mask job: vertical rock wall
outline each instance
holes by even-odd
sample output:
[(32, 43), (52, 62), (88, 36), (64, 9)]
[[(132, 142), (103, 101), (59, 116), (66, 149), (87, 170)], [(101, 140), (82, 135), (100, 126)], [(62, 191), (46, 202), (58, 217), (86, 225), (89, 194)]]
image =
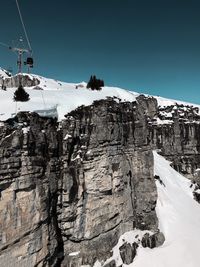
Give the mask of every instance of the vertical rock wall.
[[(39, 117), (36, 113), (19, 113), (16, 118), (0, 123), (0, 266), (18, 266), (22, 267), (33, 266), (70, 266), (93, 265), (96, 260), (103, 262), (111, 256), (111, 249), (117, 242), (120, 235), (135, 228), (145, 230), (158, 231), (158, 223), (155, 210), (157, 195), (153, 172), (153, 162), (152, 149), (159, 149), (160, 153), (172, 162), (173, 167), (200, 185), (200, 117), (196, 108), (187, 106), (176, 105), (164, 108), (158, 107), (156, 99), (140, 96), (135, 103), (118, 103), (110, 99), (99, 101), (88, 107), (81, 107), (67, 115), (65, 120), (59, 123), (52, 119)], [(135, 255), (137, 246), (133, 249), (127, 244), (123, 249), (123, 255)], [(157, 242), (155, 237), (145, 237), (145, 244)], [(196, 192), (196, 200), (200, 199)], [(129, 258), (124, 261), (129, 262)]]
[(68, 266), (93, 265), (96, 260), (103, 261), (111, 256), (111, 250), (122, 233), (137, 228), (143, 230), (157, 231), (158, 224), (155, 210), (157, 195), (153, 172), (153, 158), (151, 144), (152, 137), (148, 129), (148, 122), (155, 115), (157, 102), (153, 99), (144, 103), (142, 98), (136, 103), (118, 103), (109, 99), (96, 102), (88, 107), (81, 107), (67, 115), (65, 120), (58, 124), (55, 120), (41, 117), (32, 113), (19, 113), (16, 118), (0, 124), (0, 266)]
[(63, 165), (64, 163), (62, 188), (60, 198), (60, 216), (62, 236), (64, 237), (64, 247), (69, 253), (65, 255), (64, 264), (70, 264), (70, 253), (79, 252), (77, 259), (82, 264), (93, 264), (97, 258), (99, 260), (104, 260), (108, 257), (108, 253), (116, 243), (120, 235), (125, 232), (135, 228), (157, 230), (157, 221), (155, 209), (157, 194), (153, 176), (153, 158), (151, 150), (147, 143), (146, 120), (143, 110), (138, 107), (136, 103), (125, 103), (118, 104), (113, 101), (99, 101), (88, 107), (83, 107), (69, 114), (62, 126), (63, 136)]
[[(176, 170), (192, 180), (200, 182), (200, 176), (198, 170), (200, 167), (200, 117), (197, 113), (196, 108), (192, 107), (184, 107), (184, 112), (182, 107), (178, 106), (172, 106), (171, 108), (176, 110), (172, 113), (172, 117), (168, 120), (161, 121), (161, 123), (150, 122), (148, 125), (149, 133), (149, 139), (152, 145), (152, 148), (160, 149), (160, 153), (173, 163), (171, 164)], [(158, 117), (160, 112), (158, 108)]]
[(42, 119), (33, 114), (21, 113), (16, 119), (0, 126), (1, 137), (0, 146), (0, 187), (1, 191), (0, 206), (0, 266), (42, 266), (46, 263), (57, 261), (56, 251), (59, 244), (59, 240), (56, 225), (57, 184), (60, 174), (60, 164), (58, 154), (58, 139), (55, 121), (47, 119)]

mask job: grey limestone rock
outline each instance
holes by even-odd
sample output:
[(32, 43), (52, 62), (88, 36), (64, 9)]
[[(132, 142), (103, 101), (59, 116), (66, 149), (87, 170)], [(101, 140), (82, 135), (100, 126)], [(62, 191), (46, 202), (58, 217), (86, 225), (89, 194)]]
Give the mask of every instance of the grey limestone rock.
[(133, 243), (132, 245), (128, 243), (124, 243), (119, 249), (120, 251), (120, 255), (122, 259), (123, 263), (128, 265), (132, 263), (137, 253), (138, 244), (137, 243)]
[(25, 75), (17, 74), (17, 75), (6, 78), (0, 79), (0, 85), (6, 87), (6, 88), (9, 87), (9, 88), (18, 87), (21, 81), (22, 86), (25, 87), (30, 87), (37, 86), (41, 83), (40, 82), (37, 78), (29, 76), (30, 75)]
[[(27, 261), (32, 266), (93, 266), (97, 260), (103, 264), (108, 258), (112, 257), (112, 249), (117, 243), (120, 235), (136, 228), (142, 230), (150, 230), (153, 234), (146, 234), (141, 242), (144, 247), (154, 248), (163, 244), (164, 240), (163, 234), (158, 231), (158, 221), (155, 210), (157, 199), (157, 193), (153, 170), (153, 149), (159, 150), (161, 154), (171, 161), (174, 168), (192, 180), (195, 185), (194, 197), (199, 201), (200, 171), (200, 118), (197, 108), (175, 104), (167, 107), (159, 107), (156, 99), (143, 96), (139, 96), (134, 103), (116, 101), (111, 98), (98, 101), (87, 107), (82, 106), (66, 115), (66, 119), (58, 123), (55, 119), (43, 118), (35, 113), (21, 112), (14, 118), (0, 124), (0, 266), (28, 266)], [(121, 256), (126, 264), (133, 261), (136, 254), (137, 245), (126, 244), (121, 247)], [(111, 262), (109, 266), (115, 266), (115, 262)], [(8, 81), (16, 85), (17, 81)]]
[[(198, 112), (198, 108), (190, 106), (186, 106), (178, 104), (170, 106), (166, 107), (158, 107), (158, 111), (156, 116), (148, 122), (148, 132), (149, 130), (148, 138), (151, 144), (153, 149), (159, 149), (161, 154), (165, 157), (172, 162), (172, 167), (187, 177), (200, 184), (200, 173), (197, 171), (200, 167), (200, 134), (199, 136), (200, 128), (200, 116)], [(161, 123), (157, 123), (154, 121), (158, 118), (160, 119)]]
[(153, 234), (146, 233), (143, 237), (141, 241), (142, 246), (144, 247), (148, 247), (152, 249), (159, 246), (163, 244), (165, 239), (163, 234), (160, 232)]

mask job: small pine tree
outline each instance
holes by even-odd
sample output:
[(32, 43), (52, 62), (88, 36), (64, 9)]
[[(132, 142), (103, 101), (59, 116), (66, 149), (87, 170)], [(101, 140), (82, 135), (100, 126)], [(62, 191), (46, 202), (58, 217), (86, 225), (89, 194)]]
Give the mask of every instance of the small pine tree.
[(90, 76), (90, 79), (87, 84), (87, 88), (91, 88), (92, 80), (92, 76)]
[(90, 79), (87, 84), (87, 88), (91, 88), (91, 90), (99, 90), (103, 89), (100, 87), (104, 87), (104, 81), (96, 78), (95, 74), (94, 76), (91, 76)]
[(15, 100), (13, 101), (20, 102), (25, 102), (30, 100), (29, 95), (25, 90), (21, 84), (16, 91), (15, 91), (13, 99)]

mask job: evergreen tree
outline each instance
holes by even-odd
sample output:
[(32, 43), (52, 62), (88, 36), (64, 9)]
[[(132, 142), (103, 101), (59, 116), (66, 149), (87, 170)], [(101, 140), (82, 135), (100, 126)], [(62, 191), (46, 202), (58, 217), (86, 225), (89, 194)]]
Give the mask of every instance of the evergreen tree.
[(91, 90), (101, 90), (104, 85), (104, 81), (103, 80), (97, 79), (95, 75), (94, 75), (90, 77), (90, 79), (87, 84), (87, 88), (91, 88)]
[(87, 84), (87, 88), (91, 88), (92, 80), (92, 76), (90, 76), (90, 79)]
[(30, 100), (29, 95), (24, 89), (22, 85), (19, 85), (18, 89), (15, 91), (13, 99), (15, 100), (13, 101), (21, 102), (25, 102)]

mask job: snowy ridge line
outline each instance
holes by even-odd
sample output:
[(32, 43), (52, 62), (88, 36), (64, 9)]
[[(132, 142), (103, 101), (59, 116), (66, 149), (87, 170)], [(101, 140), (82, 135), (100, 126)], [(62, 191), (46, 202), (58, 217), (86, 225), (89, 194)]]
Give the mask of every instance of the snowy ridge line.
[(96, 100), (106, 99), (108, 97), (114, 97), (119, 98), (123, 101), (134, 101), (139, 94), (135, 93), (131, 93), (131, 94), (127, 91), (119, 88), (113, 87), (105, 87), (100, 91), (93, 91), (86, 88), (86, 83), (83, 82), (78, 84), (72, 83), (64, 83), (51, 79), (47, 79), (40, 76), (28, 74), (31, 79), (35, 78), (40, 80), (38, 87), (42, 90), (33, 90), (35, 86), (31, 87), (25, 87), (26, 91), (30, 96), (30, 100), (27, 102), (17, 102), (17, 103), (13, 101), (13, 95), (16, 88), (9, 88), (5, 91), (0, 89), (0, 121), (3, 121), (9, 118), (13, 117), (13, 115), (21, 111), (39, 112), (40, 116), (42, 112), (46, 116), (51, 116), (52, 111), (56, 106), (57, 111), (52, 113), (54, 117), (56, 112), (59, 121), (65, 118), (64, 116), (71, 111), (82, 105), (90, 105)]
[[(200, 105), (198, 104), (196, 104), (184, 101), (172, 99), (162, 97), (158, 96), (151, 95), (143, 93), (136, 93), (139, 95), (143, 95), (147, 97), (152, 98), (152, 97), (156, 99), (157, 99), (158, 105), (158, 106), (162, 107), (173, 106), (177, 104), (179, 105), (198, 107), (200, 110)], [(130, 91), (128, 92), (132, 93), (134, 92)]]
[[(106, 99), (108, 97), (115, 97), (115, 100), (120, 99), (122, 102), (125, 101), (129, 102), (136, 101), (136, 99), (140, 94), (136, 92), (132, 91), (128, 91), (117, 87), (103, 87), (101, 91), (93, 91), (86, 88), (86, 82), (76, 83), (69, 83), (61, 82), (56, 80), (45, 78), (41, 76), (33, 74), (28, 74), (24, 73), (21, 75), (28, 76), (31, 80), (35, 79), (39, 80), (39, 84), (35, 86), (25, 88), (30, 96), (30, 101), (26, 102), (19, 102), (16, 104), (13, 100), (13, 95), (16, 88), (9, 88), (5, 91), (0, 89), (0, 122), (12, 117), (15, 114), (21, 111), (28, 111), (32, 112), (34, 111), (40, 114), (46, 114), (46, 116), (57, 116), (59, 121), (63, 119), (66, 114), (73, 110), (82, 105), (90, 105), (96, 100)], [(162, 107), (176, 105), (176, 103), (181, 105), (182, 104), (186, 106), (192, 106), (196, 107), (200, 109), (200, 105), (197, 105), (185, 102), (173, 100), (155, 96), (145, 95), (147, 97), (153, 97), (157, 99), (158, 105)], [(5, 70), (0, 69), (0, 80), (7, 78), (12, 79), (12, 77), (9, 77)], [(54, 112), (51, 111), (57, 106), (57, 110)], [(161, 122), (161, 120), (157, 120), (159, 124), (167, 122)]]

